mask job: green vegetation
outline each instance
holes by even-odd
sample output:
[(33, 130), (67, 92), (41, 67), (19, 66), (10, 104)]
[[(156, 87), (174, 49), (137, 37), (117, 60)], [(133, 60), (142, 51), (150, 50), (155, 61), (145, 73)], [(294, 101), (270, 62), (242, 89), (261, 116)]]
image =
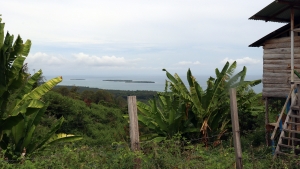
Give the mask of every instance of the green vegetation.
[[(242, 138), (243, 162), (244, 168), (299, 168), (299, 160), (294, 157), (281, 158), (274, 161), (271, 154), (271, 147), (264, 147), (264, 108), (261, 98), (261, 94), (257, 94), (250, 88), (261, 82), (260, 80), (244, 81), (246, 74), (246, 67), (241, 71), (235, 74), (236, 63), (226, 63), (221, 71), (216, 68), (215, 77), (210, 77), (207, 81), (207, 87), (204, 91), (193, 76), (191, 70), (187, 71), (188, 86), (185, 86), (180, 77), (176, 74), (174, 76), (165, 70), (167, 78), (165, 92), (105, 90), (72, 86), (62, 86), (54, 88), (63, 78), (59, 77), (43, 83), (38, 83), (42, 78), (42, 70), (30, 76), (27, 71), (27, 66), (24, 62), (29, 52), (31, 44), (30, 39), (24, 43), (19, 35), (13, 44), (13, 36), (8, 33), (4, 37), (4, 24), (0, 21), (0, 159), (0, 168), (133, 168), (139, 160), (141, 168), (234, 168), (235, 162), (230, 121), (230, 110), (228, 89), (233, 87), (237, 88), (237, 98)], [(141, 142), (141, 150), (133, 153), (129, 147), (129, 128), (128, 119), (124, 118), (127, 114), (127, 102), (125, 98), (129, 95), (137, 95), (138, 102)], [(276, 116), (276, 109), (270, 111), (272, 118)]]
[(19, 35), (13, 44), (14, 36), (7, 33), (4, 38), (4, 23), (2, 23), (0, 18), (0, 57), (1, 61), (0, 72), (1, 72), (0, 79), (0, 118), (1, 116), (0, 125), (0, 146), (3, 151), (5, 151), (4, 156), (6, 160), (19, 160), (19, 158), (24, 158), (39, 149), (41, 149), (45, 146), (62, 141), (73, 141), (81, 139), (81, 137), (72, 135), (61, 134), (57, 135), (55, 133), (60, 127), (64, 119), (62, 117), (49, 128), (48, 132), (42, 137), (35, 139), (35, 131), (38, 124), (40, 123), (41, 117), (44, 113), (47, 107), (47, 105), (41, 98), (57, 84), (62, 81), (62, 77), (58, 77), (50, 80), (41, 85), (34, 88), (41, 76), (42, 72), (41, 70), (31, 76), (27, 73), (23, 66), (26, 58), (30, 50), (31, 43), (28, 39), (23, 45), (23, 41)]
[(153, 138), (159, 139), (170, 138), (179, 133), (189, 139), (196, 136), (201, 137), (208, 141), (206, 138), (210, 135), (219, 134), (219, 140), (223, 133), (230, 129), (230, 116), (229, 93), (229, 88), (237, 88), (238, 102), (240, 112), (248, 114), (263, 110), (262, 104), (259, 100), (262, 96), (259, 94), (255, 94), (250, 87), (261, 83), (261, 80), (248, 81), (244, 81), (246, 74), (246, 68), (234, 75), (233, 74), (236, 67), (236, 61), (230, 65), (228, 61), (220, 72), (217, 68), (216, 71), (216, 78), (210, 77), (207, 82), (208, 85), (206, 90), (203, 90), (192, 74), (192, 73), (189, 69), (187, 73), (187, 80), (189, 84), (189, 88), (186, 87), (180, 77), (176, 73), (173, 77), (168, 71), (164, 70), (169, 80), (166, 83), (166, 87), (165, 92), (158, 93), (157, 99), (152, 99), (149, 101), (149, 105), (141, 102), (138, 103), (138, 109), (140, 110), (139, 121), (153, 132)]

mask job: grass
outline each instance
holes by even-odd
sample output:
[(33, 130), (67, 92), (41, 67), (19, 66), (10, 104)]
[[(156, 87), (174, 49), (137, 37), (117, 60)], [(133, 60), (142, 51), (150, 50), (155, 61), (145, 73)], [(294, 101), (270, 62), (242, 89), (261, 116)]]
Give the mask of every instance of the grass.
[[(147, 169), (172, 169), (176, 168), (184, 169), (188, 168), (221, 169), (226, 168), (230, 169), (235, 167), (235, 161), (234, 148), (225, 142), (220, 145), (216, 148), (207, 148), (202, 145), (204, 144), (194, 144), (192, 145), (187, 142), (183, 142), (176, 139), (168, 140), (163, 143), (146, 142), (141, 145), (141, 151), (137, 152), (132, 152), (127, 143), (117, 142), (110, 145), (98, 147), (94, 147), (72, 144), (58, 145), (55, 147), (49, 148), (42, 152), (39, 152), (17, 163), (11, 163), (7, 161), (2, 161), (0, 164), (0, 168), (52, 168), (58, 169), (63, 168), (79, 168), (83, 169), (92, 168), (117, 168), (121, 169), (134, 168), (136, 159), (140, 160), (140, 167)], [(244, 150), (242, 158), (244, 169), (261, 168), (295, 168), (299, 167), (298, 160), (294, 158), (279, 158), (274, 161), (269, 147), (260, 146), (256, 148), (249, 146), (249, 148)]]

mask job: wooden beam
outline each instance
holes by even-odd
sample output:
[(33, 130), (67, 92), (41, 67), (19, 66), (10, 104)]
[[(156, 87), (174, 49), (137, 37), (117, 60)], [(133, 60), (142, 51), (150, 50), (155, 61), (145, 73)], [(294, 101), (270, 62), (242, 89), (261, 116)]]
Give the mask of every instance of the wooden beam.
[(263, 83), (263, 88), (287, 88), (285, 89), (290, 88), (290, 85), (288, 84), (275, 84)]
[(129, 96), (127, 97), (128, 103), (128, 109), (130, 124), (130, 130), (131, 148), (134, 152), (135, 151), (139, 150), (139, 133), (138, 122), (137, 111), (136, 96)]
[[(289, 65), (291, 65), (290, 69), (291, 67), (291, 85), (295, 84), (294, 83), (294, 75), (293, 77), (294, 73), (294, 10), (291, 6), (290, 11), (291, 9), (291, 25), (290, 23), (291, 29), (290, 27), (291, 33), (290, 32), (291, 40), (291, 46), (290, 44), (291, 50), (291, 64)], [(293, 97), (292, 98), (293, 100)]]
[[(269, 123), (269, 111), (268, 96), (265, 100), (265, 125), (266, 127)], [(270, 143), (270, 139), (269, 134), (270, 136), (269, 130), (268, 132), (267, 128), (265, 128), (265, 136), (266, 144), (267, 146), (271, 145), (268, 143)]]
[[(274, 60), (276, 59), (272, 60), (265, 60), (264, 59), (263, 64), (270, 64), (281, 65), (285, 65), (289, 64), (290, 60), (289, 62), (289, 59), (282, 59)], [(296, 64), (300, 64), (300, 59), (294, 59), (294, 63)]]
[[(289, 54), (291, 53), (291, 49), (289, 48), (278, 48), (274, 49), (266, 49), (262, 52), (265, 54)], [(300, 48), (295, 48), (294, 50), (294, 54), (300, 54)]]
[[(279, 125), (279, 121), (280, 123), (283, 113), (284, 113), (289, 100), (292, 96), (292, 92), (294, 91), (294, 84), (293, 86), (292, 84), (291, 89), (287, 98), (281, 112), (277, 121), (273, 132), (271, 138), (271, 140), (274, 140), (275, 135), (278, 127)], [(293, 101), (292, 102), (293, 104)]]
[[(128, 96), (127, 98), (128, 104), (128, 108), (130, 127), (130, 131), (131, 149), (133, 151), (138, 151), (140, 150), (139, 135), (138, 118), (137, 113), (137, 109), (136, 96)], [(139, 158), (135, 158), (134, 160), (135, 166), (134, 164), (134, 169), (140, 169), (141, 167), (141, 161)]]
[[(290, 37), (279, 37), (281, 38), (276, 38), (270, 39), (265, 41), (265, 44), (274, 43), (291, 42), (290, 41)], [(295, 37), (294, 41), (295, 40), (296, 41), (300, 41), (300, 37)]]
[[(273, 43), (269, 43), (264, 45), (263, 48), (264, 49), (280, 48), (290, 48), (291, 46), (291, 41), (289, 42)], [(295, 42), (294, 47), (300, 47), (300, 42), (299, 40), (297, 41), (293, 41)]]
[(240, 134), (239, 123), (237, 106), (236, 93), (236, 89), (232, 88), (231, 88), (229, 92), (230, 92), (230, 100), (231, 114), (232, 128), (234, 145), (236, 158), (236, 167), (237, 169), (241, 169), (243, 168), (242, 161), (242, 154), (240, 138)]
[(290, 86), (289, 84), (288, 88), (282, 88), (278, 87), (274, 88), (276, 87), (272, 88), (266, 87), (263, 88), (263, 92), (286, 92), (286, 96), (290, 90)]
[(262, 92), (262, 97), (267, 98), (265, 97), (274, 98), (286, 98), (287, 96), (287, 92)]

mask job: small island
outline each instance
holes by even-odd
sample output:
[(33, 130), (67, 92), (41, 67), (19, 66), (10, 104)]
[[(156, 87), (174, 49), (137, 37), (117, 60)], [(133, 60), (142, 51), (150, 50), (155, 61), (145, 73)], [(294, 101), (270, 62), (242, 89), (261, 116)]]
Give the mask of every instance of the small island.
[(156, 83), (153, 81), (127, 81), (124, 83)]
[(132, 83), (156, 83), (153, 81), (140, 81), (126, 80), (102, 80), (104, 81), (108, 81), (119, 82)]

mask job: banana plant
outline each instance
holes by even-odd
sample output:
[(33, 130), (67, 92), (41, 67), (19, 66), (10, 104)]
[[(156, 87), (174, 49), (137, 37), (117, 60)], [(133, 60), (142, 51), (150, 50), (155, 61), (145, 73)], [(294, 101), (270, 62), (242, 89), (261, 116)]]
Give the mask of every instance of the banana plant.
[(193, 132), (197, 132), (197, 128), (195, 128), (193, 123), (191, 122), (192, 116), (188, 116), (187, 106), (180, 98), (176, 96), (171, 93), (158, 93), (158, 96), (148, 101), (148, 105), (142, 102), (138, 102), (137, 105), (139, 112), (138, 119), (140, 123), (141, 123), (154, 133), (144, 136), (149, 139), (153, 139), (156, 141), (160, 141), (167, 138), (170, 138), (176, 134), (180, 133), (181, 134), (189, 133)]
[(61, 126), (64, 119), (62, 118), (55, 122), (45, 137), (34, 141), (34, 132), (41, 119), (48, 105), (42, 101), (42, 96), (52, 89), (56, 85), (62, 81), (62, 77), (59, 77), (52, 79), (45, 83), (33, 89), (34, 85), (41, 76), (43, 72), (40, 70), (32, 76), (25, 71), (27, 66), (24, 62), (30, 50), (31, 45), (31, 41), (27, 40), (25, 44), (19, 35), (14, 42), (14, 36), (7, 33), (4, 38), (4, 25), (0, 17), (0, 147), (6, 152), (5, 155), (8, 159), (12, 159), (12, 157), (20, 157), (21, 153), (24, 156), (44, 147), (46, 145), (50, 145), (60, 141), (73, 141), (81, 139), (83, 137), (63, 134), (57, 135), (55, 133)]
[(246, 66), (241, 71), (234, 75), (233, 74), (236, 67), (236, 62), (231, 63), (230, 65), (228, 61), (224, 66), (221, 71), (218, 69), (215, 70), (216, 78), (210, 77), (207, 81), (207, 87), (204, 91), (192, 74), (189, 68), (187, 72), (187, 79), (189, 86), (189, 90), (185, 85), (179, 76), (176, 73), (173, 77), (167, 70), (163, 69), (163, 71), (166, 71), (166, 75), (168, 78), (166, 90), (169, 88), (174, 94), (183, 99), (186, 103), (191, 105), (192, 112), (196, 115), (197, 126), (205, 135), (209, 128), (213, 132), (221, 133), (226, 129), (226, 125), (230, 122), (230, 112), (228, 90), (230, 88), (240, 88), (241, 91), (247, 86), (253, 86), (258, 84), (262, 81), (258, 80), (252, 81), (244, 81), (246, 74)]
[(23, 68), (27, 65), (23, 65), (26, 55), (27, 57), (30, 50), (31, 45), (31, 41), (27, 40), (24, 44), (20, 35), (13, 43), (14, 37), (8, 33), (4, 37), (4, 28), (5, 24), (1, 22), (2, 20), (0, 17), (0, 140), (2, 139), (3, 131), (11, 129), (11, 127), (15, 125), (24, 118), (22, 114), (16, 113), (12, 115), (8, 115), (6, 109), (11, 99), (11, 95), (14, 95), (16, 91), (18, 91), (24, 84), (29, 75)]
[(47, 134), (42, 138), (34, 141), (34, 133), (37, 126), (40, 122), (42, 116), (47, 108), (47, 104), (42, 101), (41, 97), (53, 88), (54, 86), (62, 81), (62, 77), (53, 78), (45, 83), (32, 90), (31, 89), (35, 81), (41, 76), (42, 72), (41, 70), (31, 77), (23, 88), (18, 91), (20, 95), (16, 96), (12, 105), (15, 105), (10, 109), (8, 114), (14, 115), (17, 114), (22, 114), (23, 117), (16, 125), (12, 126), (11, 130), (6, 130), (2, 140), (0, 143), (1, 148), (5, 150), (10, 146), (14, 148), (10, 148), (11, 151), (7, 151), (5, 155), (10, 159), (14, 157), (19, 157), (25, 150), (26, 154), (30, 154), (39, 149), (41, 149), (47, 145), (62, 141), (74, 141), (82, 139), (82, 136), (77, 136), (64, 134), (60, 134), (59, 138), (55, 133), (61, 126), (65, 118), (62, 117), (54, 123)]

